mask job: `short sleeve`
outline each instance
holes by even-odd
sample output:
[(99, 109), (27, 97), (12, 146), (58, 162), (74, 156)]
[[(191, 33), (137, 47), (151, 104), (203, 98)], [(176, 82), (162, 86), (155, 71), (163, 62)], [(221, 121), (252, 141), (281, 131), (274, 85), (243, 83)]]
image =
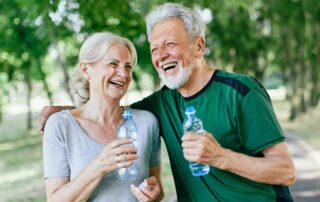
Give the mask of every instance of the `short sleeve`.
[(256, 83), (247, 95), (240, 101), (239, 106), (239, 110), (237, 116), (237, 120), (239, 129), (240, 137), (246, 149), (251, 153), (255, 154), (261, 151), (266, 148), (285, 140), (284, 135), (273, 109), (271, 101), (267, 93), (263, 87)]
[(157, 119), (154, 117), (153, 125), (152, 130), (152, 149), (150, 157), (150, 159), (149, 163), (150, 167), (155, 167), (160, 166), (161, 162), (161, 143), (159, 131), (159, 127)]
[(44, 178), (51, 177), (66, 177), (70, 176), (70, 170), (68, 162), (67, 154), (65, 146), (65, 139), (63, 135), (62, 129), (61, 131), (61, 126), (58, 114), (53, 114), (48, 120), (46, 124), (44, 132), (43, 145), (43, 158), (44, 174)]

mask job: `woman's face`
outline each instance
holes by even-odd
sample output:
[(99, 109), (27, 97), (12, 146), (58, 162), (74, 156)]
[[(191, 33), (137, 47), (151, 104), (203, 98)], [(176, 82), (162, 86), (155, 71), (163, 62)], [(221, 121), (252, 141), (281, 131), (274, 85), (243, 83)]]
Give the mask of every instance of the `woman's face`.
[(90, 93), (96, 93), (101, 94), (105, 97), (118, 99), (120, 100), (126, 92), (131, 81), (132, 75), (132, 71), (133, 67), (132, 58), (131, 54), (129, 50), (125, 45), (121, 44), (115, 44), (110, 47), (103, 58), (99, 61), (90, 65), (87, 69), (89, 82), (90, 82)]

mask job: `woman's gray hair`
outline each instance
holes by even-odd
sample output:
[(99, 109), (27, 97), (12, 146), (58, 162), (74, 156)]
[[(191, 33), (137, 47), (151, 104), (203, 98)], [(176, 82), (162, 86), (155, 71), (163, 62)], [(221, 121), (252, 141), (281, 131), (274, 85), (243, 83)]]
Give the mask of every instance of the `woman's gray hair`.
[(111, 46), (117, 44), (121, 44), (126, 46), (131, 54), (132, 64), (134, 67), (137, 63), (137, 55), (136, 50), (132, 42), (129, 40), (109, 32), (102, 32), (100, 33), (95, 33), (88, 38), (86, 40), (83, 44), (80, 49), (79, 58), (79, 62), (74, 71), (70, 80), (70, 86), (71, 94), (74, 100), (74, 106), (78, 107), (84, 104), (88, 101), (90, 97), (89, 84), (88, 80), (85, 79), (80, 69), (80, 64), (92, 64), (101, 60), (105, 55)]
[(89, 99), (90, 98), (89, 85), (89, 81), (84, 78), (83, 74), (80, 69), (80, 64), (77, 64), (71, 76), (70, 83), (70, 89), (73, 100), (73, 103), (75, 107), (79, 107), (86, 103)]
[(199, 13), (195, 10), (193, 10), (182, 5), (174, 3), (166, 3), (157, 7), (153, 10), (150, 12), (146, 18), (147, 30), (148, 39), (150, 42), (150, 35), (154, 27), (159, 23), (163, 21), (167, 20), (171, 18), (178, 18), (182, 20), (186, 29), (190, 41), (192, 41), (198, 37), (202, 37), (205, 41), (205, 25)]

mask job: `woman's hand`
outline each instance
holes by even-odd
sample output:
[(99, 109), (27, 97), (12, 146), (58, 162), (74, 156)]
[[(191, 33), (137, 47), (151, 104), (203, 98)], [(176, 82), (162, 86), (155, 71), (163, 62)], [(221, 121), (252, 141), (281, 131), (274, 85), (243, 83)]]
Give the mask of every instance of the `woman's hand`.
[(140, 202), (150, 202), (157, 201), (160, 197), (161, 199), (161, 189), (156, 177), (152, 176), (148, 178), (147, 178), (137, 187), (133, 185), (131, 185), (131, 190), (132, 192), (138, 200)]
[[(102, 152), (91, 164), (91, 170), (92, 170), (103, 176), (108, 173), (119, 168), (128, 167), (132, 165), (133, 163), (137, 158), (137, 151), (133, 144), (132, 140), (126, 138), (124, 139), (119, 139), (112, 141), (109, 145), (105, 146)], [(132, 145), (127, 145), (130, 144)]]

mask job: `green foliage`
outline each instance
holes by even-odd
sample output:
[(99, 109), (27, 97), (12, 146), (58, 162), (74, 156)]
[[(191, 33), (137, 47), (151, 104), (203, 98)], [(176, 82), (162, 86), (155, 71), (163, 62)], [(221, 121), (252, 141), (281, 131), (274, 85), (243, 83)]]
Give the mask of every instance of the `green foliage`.
[[(44, 81), (46, 76), (56, 71), (58, 66), (65, 66), (70, 70), (77, 62), (79, 47), (87, 36), (95, 32), (110, 31), (129, 38), (134, 42), (138, 52), (138, 66), (135, 70), (134, 80), (138, 89), (142, 85), (138, 82), (143, 73), (151, 75), (156, 86), (159, 81), (158, 76), (151, 63), (144, 18), (149, 11), (157, 5), (167, 2), (163, 0), (141, 0), (131, 1), (109, 0), (100, 1), (88, 0), (62, 0), (52, 1), (42, 0), (37, 2), (18, 0), (1, 0), (0, 5), (0, 38), (3, 39), (0, 44), (0, 70), (7, 73), (9, 81), (19, 80), (23, 79), (26, 72), (30, 73), (33, 81), (40, 80)], [(279, 72), (283, 75), (284, 83), (293, 82), (289, 79), (293, 74), (300, 75), (302, 66), (310, 70), (310, 74), (306, 71), (306, 79), (311, 77), (317, 84), (319, 80), (320, 50), (320, 27), (320, 7), (316, 0), (232, 0), (228, 1), (218, 0), (173, 0), (169, 2), (181, 3), (187, 6), (196, 8), (203, 14), (207, 14), (212, 19), (207, 19), (206, 42), (206, 57), (210, 64), (215, 63), (218, 68), (227, 68), (238, 72), (249, 73), (262, 80), (268, 68)], [(53, 47), (58, 48), (60, 61), (51, 55), (49, 50)], [(53, 65), (48, 67), (44, 65), (50, 56), (58, 62), (48, 64)], [(43, 73), (39, 73), (38, 62), (43, 68)], [(300, 64), (300, 69), (293, 67)]]

